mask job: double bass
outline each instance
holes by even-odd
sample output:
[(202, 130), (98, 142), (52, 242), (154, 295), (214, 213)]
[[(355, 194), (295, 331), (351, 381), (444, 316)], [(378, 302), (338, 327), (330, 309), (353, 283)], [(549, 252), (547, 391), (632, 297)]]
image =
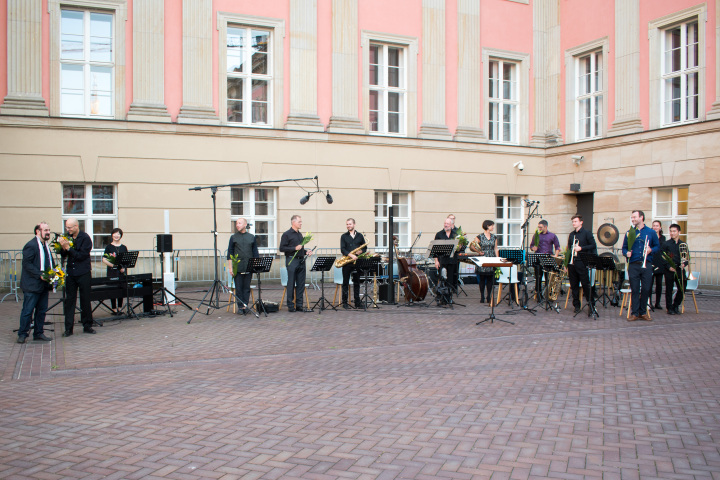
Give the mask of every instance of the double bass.
[(398, 273), (400, 281), (403, 286), (405, 298), (407, 302), (423, 301), (428, 293), (428, 280), (426, 274), (417, 267), (417, 264), (413, 258), (400, 256), (397, 248), (398, 244), (398, 238), (394, 236), (393, 240), (398, 266)]

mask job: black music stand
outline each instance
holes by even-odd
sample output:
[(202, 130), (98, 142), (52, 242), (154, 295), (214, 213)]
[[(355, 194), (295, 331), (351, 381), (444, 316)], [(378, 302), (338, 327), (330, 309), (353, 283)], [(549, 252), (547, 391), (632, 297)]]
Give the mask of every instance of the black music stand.
[(122, 253), (117, 257), (116, 264), (123, 267), (125, 269), (125, 273), (119, 278), (125, 283), (126, 299), (126, 318), (134, 317), (139, 320), (139, 318), (135, 312), (130, 295), (130, 290), (127, 272), (129, 268), (134, 268), (136, 264), (139, 255), (139, 251), (127, 251)]
[[(520, 249), (499, 249), (499, 256), (506, 259), (515, 265), (519, 265), (523, 263), (524, 251)], [(527, 307), (527, 294), (526, 296), (524, 304), (521, 308), (535, 315), (535, 309)], [(512, 309), (512, 289), (508, 287), (508, 304)], [(512, 265), (509, 272), (509, 278), (512, 278)], [(517, 298), (515, 302), (521, 305), (520, 298)], [(518, 297), (520, 296), (520, 288), (518, 288)], [(502, 299), (497, 303), (502, 303), (504, 299)], [(518, 283), (520, 281), (518, 276)]]
[[(495, 320), (501, 321), (510, 324), (515, 325), (515, 323), (511, 321), (499, 318), (494, 315), (494, 307), (496, 303), (494, 299), (494, 287), (495, 283), (493, 274), (493, 281), (491, 285), (491, 294), (490, 299), (491, 309), (490, 316), (480, 321), (476, 322), (476, 325), (479, 325), (489, 321), (490, 323), (494, 323)], [(479, 267), (485, 266), (482, 257), (472, 257), (469, 259)]]
[(364, 280), (364, 297), (362, 301), (363, 309), (366, 311), (368, 307), (368, 303), (372, 303), (375, 308), (379, 308), (373, 297), (368, 295), (368, 284), (371, 271), (377, 272), (380, 259), (380, 257), (370, 257), (368, 258), (359, 258), (355, 263), (357, 267), (361, 272), (361, 276)]
[(601, 287), (602, 293), (597, 300), (602, 300), (602, 304), (604, 308), (607, 308), (607, 303), (611, 303), (613, 301), (607, 293), (608, 283), (608, 277), (616, 270), (614, 257), (598, 256), (597, 271), (603, 273), (603, 278), (601, 282)]
[[(466, 306), (453, 301), (453, 290), (448, 283), (447, 278), (443, 277), (441, 269), (438, 269), (438, 282), (435, 291), (436, 295), (433, 301), (438, 306), (449, 305), (451, 309), (454, 309), (454, 305)], [(451, 240), (435, 240), (430, 242), (427, 257), (430, 258), (447, 258), (452, 256), (458, 245), (458, 238)]]
[[(552, 257), (548, 254), (539, 254), (544, 255), (537, 258), (542, 275), (553, 272), (559, 275), (561, 270), (561, 269), (556, 260), (558, 259)], [(546, 310), (553, 309), (558, 313), (561, 312), (556, 298), (555, 305), (552, 305), (549, 298), (549, 291), (550, 285), (548, 280), (545, 287), (545, 293), (538, 293), (539, 296), (542, 295), (541, 307)]]
[[(270, 271), (274, 258), (270, 256), (265, 257), (254, 257), (249, 259), (246, 268), (246, 273), (250, 274), (257, 273), (258, 289), (258, 298), (250, 308), (254, 308), (257, 313), (259, 314), (261, 310), (267, 318), (267, 312), (264, 304), (262, 300), (261, 273), (266, 273)], [(244, 308), (249, 307), (240, 299), (236, 296), (237, 300), (244, 305)]]
[[(591, 280), (590, 269), (597, 268), (600, 258), (598, 255), (582, 251), (578, 252), (577, 256), (588, 270), (588, 276)], [(588, 308), (588, 316), (592, 316), (596, 320), (600, 317), (595, 306), (595, 299), (593, 294), (594, 284), (590, 281), (590, 291), (588, 294), (588, 302), (585, 304)], [(575, 317), (581, 312), (577, 312), (574, 316)], [(584, 310), (585, 306), (580, 310)]]
[[(543, 271), (543, 267), (540, 263), (540, 259), (545, 258), (549, 258), (551, 254), (543, 253), (532, 253), (528, 252), (527, 257), (527, 264), (533, 267), (535, 272), (535, 292), (538, 298), (538, 303), (542, 303), (544, 299), (544, 293), (542, 288), (541, 288), (543, 276), (545, 272)], [(537, 281), (540, 280), (540, 283)]]
[(321, 296), (314, 305), (309, 309), (314, 311), (315, 307), (319, 306), (319, 313), (321, 314), (323, 310), (328, 308), (327, 305), (334, 310), (337, 311), (336, 307), (324, 297), (324, 273), (330, 270), (333, 266), (337, 258), (333, 256), (318, 256), (310, 271), (321, 271)]

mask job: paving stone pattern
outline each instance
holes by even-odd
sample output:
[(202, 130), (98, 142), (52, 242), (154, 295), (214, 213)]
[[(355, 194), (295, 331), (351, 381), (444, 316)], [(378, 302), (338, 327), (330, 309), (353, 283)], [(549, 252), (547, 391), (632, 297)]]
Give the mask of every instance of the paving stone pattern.
[[(294, 479), (529, 479), (533, 478), (594, 479), (720, 479), (720, 297), (699, 297), (700, 312), (674, 316), (655, 311), (652, 322), (627, 322), (617, 308), (600, 309), (600, 320), (539, 309), (537, 316), (504, 305), (495, 310), (499, 317), (517, 322), (474, 325), (490, 312), (469, 287), (469, 296), (458, 299), (468, 307), (436, 308), (383, 306), (379, 310), (300, 313), (279, 312), (257, 319), (216, 309), (208, 316), (199, 314), (187, 325), (191, 312), (175, 306), (176, 315), (118, 321), (100, 313), (105, 322), (96, 335), (86, 335), (78, 325), (73, 337), (62, 338), (62, 316), (48, 317), (54, 324), (53, 343), (14, 344), (21, 304), (7, 300), (0, 305), (0, 324), (6, 333), (0, 339), (0, 479), (157, 479)], [(177, 292), (193, 306), (199, 302), (202, 292)], [(278, 301), (282, 291), (269, 288), (264, 297)]]

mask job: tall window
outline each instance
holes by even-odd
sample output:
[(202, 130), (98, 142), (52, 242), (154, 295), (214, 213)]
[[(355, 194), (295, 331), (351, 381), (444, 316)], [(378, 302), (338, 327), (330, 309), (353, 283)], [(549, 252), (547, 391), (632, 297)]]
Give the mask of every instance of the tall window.
[(271, 37), (270, 31), (247, 27), (227, 26), (227, 122), (247, 125), (266, 126), (271, 125), (272, 81), (272, 64), (270, 43)]
[(60, 115), (95, 117), (113, 117), (114, 65), (113, 37), (114, 33), (113, 15), (99, 12), (62, 9), (60, 27), (61, 42), (60, 55)]
[(489, 140), (494, 142), (513, 143), (518, 142), (518, 67), (516, 63), (499, 60), (491, 60), (489, 64), (488, 107), (489, 124), (488, 129)]
[(405, 51), (404, 47), (378, 44), (370, 44), (369, 51), (369, 119), (371, 132), (406, 135), (406, 111), (407, 87), (405, 61)]
[(667, 29), (662, 33), (662, 79), (663, 125), (671, 124), (697, 120), (699, 111), (699, 61), (698, 24), (696, 19)]
[(96, 184), (63, 184), (63, 213), (62, 211), (63, 222), (68, 218), (73, 217), (77, 218), (81, 230), (85, 231), (91, 238), (93, 242), (93, 250), (103, 250), (112, 240), (110, 236), (117, 223), (116, 189), (114, 185)]
[(411, 215), (410, 193), (403, 192), (375, 191), (375, 244), (377, 249), (388, 249), (388, 238), (389, 206), (395, 207), (393, 213), (393, 229), (394, 233), (398, 238), (400, 248), (408, 248), (410, 245), (411, 223), (410, 219)]
[(602, 53), (598, 51), (576, 59), (577, 78), (576, 89), (576, 115), (577, 121), (576, 138), (580, 140), (598, 137), (602, 135), (603, 89), (602, 80), (603, 76)]
[(498, 246), (511, 247), (521, 247), (522, 239), (521, 226), (523, 214), (522, 202), (522, 198), (517, 196), (496, 195), (496, 214), (495, 233), (498, 238)]
[(257, 246), (264, 253), (276, 250), (276, 190), (269, 188), (231, 188), (231, 232), (236, 233), (235, 224), (236, 220), (241, 217), (246, 218), (249, 224), (248, 231), (256, 236)]
[(653, 191), (653, 214), (652, 219), (646, 219), (646, 223), (651, 224), (650, 220), (660, 220), (663, 226), (663, 230), (667, 237), (670, 224), (677, 223), (682, 228), (681, 238), (686, 241), (687, 237), (688, 207), (688, 195), (689, 191), (688, 187), (669, 187), (667, 188), (658, 188)]

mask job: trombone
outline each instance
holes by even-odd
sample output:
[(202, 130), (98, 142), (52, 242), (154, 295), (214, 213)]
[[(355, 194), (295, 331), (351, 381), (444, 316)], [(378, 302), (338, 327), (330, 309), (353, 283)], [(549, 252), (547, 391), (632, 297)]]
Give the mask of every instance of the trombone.
[(693, 275), (690, 266), (690, 253), (687, 244), (683, 242), (679, 244), (679, 248), (681, 260), (681, 265), (684, 263), (688, 271), (688, 280), (693, 280), (697, 279)]

